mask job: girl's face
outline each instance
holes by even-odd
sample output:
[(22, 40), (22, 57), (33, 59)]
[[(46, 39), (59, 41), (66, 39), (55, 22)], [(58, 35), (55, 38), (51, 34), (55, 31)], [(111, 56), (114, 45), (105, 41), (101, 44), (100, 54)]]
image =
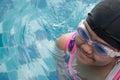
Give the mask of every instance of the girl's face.
[[(76, 41), (75, 39), (76, 43), (76, 48), (77, 50), (76, 51), (77, 55), (76, 53), (77, 57), (77, 60), (84, 64), (89, 65), (99, 66), (103, 66), (114, 63), (115, 62), (115, 58), (113, 57), (106, 56), (102, 56), (96, 53), (96, 52), (92, 46), (92, 45), (88, 43), (88, 42), (82, 39), (79, 35), (78, 33), (76, 36)], [(105, 45), (109, 47), (115, 51), (117, 51), (117, 50), (113, 48), (107, 43), (95, 34), (89, 26), (85, 20), (84, 23), (83, 23), (87, 29), (90, 36), (93, 41), (95, 41), (100, 42), (100, 43)]]

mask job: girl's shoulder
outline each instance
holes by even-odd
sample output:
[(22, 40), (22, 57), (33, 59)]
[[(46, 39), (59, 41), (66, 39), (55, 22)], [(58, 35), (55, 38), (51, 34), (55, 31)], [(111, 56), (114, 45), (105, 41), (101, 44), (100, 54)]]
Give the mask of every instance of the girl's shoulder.
[(64, 51), (65, 49), (68, 38), (70, 37), (72, 33), (66, 33), (68, 34), (63, 34), (62, 36), (57, 39), (56, 44), (56, 45), (59, 49)]

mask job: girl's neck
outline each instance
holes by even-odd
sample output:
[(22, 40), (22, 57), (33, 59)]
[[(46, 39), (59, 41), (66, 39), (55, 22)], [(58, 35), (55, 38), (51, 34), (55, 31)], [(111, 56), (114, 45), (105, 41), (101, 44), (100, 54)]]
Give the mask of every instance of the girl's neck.
[(113, 68), (115, 64), (115, 61), (114, 61), (107, 65), (103, 66), (93, 66), (85, 65), (77, 61), (76, 71), (78, 72), (77, 75), (85, 78), (88, 80), (105, 80), (105, 79), (110, 72)]

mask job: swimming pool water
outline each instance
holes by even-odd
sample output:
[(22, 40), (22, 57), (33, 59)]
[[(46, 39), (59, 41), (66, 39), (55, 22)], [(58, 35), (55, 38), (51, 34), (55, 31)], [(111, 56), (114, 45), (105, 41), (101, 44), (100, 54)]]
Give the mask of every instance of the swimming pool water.
[(54, 48), (55, 41), (59, 36), (67, 32), (71, 32), (74, 31), (77, 25), (81, 20), (85, 18), (87, 14), (91, 9), (98, 1), (99, 0), (0, 0), (0, 80), (58, 80), (58, 75), (59, 77), (57, 70), (55, 60), (52, 55), (53, 52), (54, 54), (53, 46)]

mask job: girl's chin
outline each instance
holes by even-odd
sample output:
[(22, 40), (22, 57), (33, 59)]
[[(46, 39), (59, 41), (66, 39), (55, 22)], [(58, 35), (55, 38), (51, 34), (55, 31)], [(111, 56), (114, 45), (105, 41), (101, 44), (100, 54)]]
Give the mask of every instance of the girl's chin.
[(79, 62), (86, 65), (92, 65), (94, 62), (94, 60), (90, 58), (83, 54), (79, 55), (77, 57), (78, 62)]

